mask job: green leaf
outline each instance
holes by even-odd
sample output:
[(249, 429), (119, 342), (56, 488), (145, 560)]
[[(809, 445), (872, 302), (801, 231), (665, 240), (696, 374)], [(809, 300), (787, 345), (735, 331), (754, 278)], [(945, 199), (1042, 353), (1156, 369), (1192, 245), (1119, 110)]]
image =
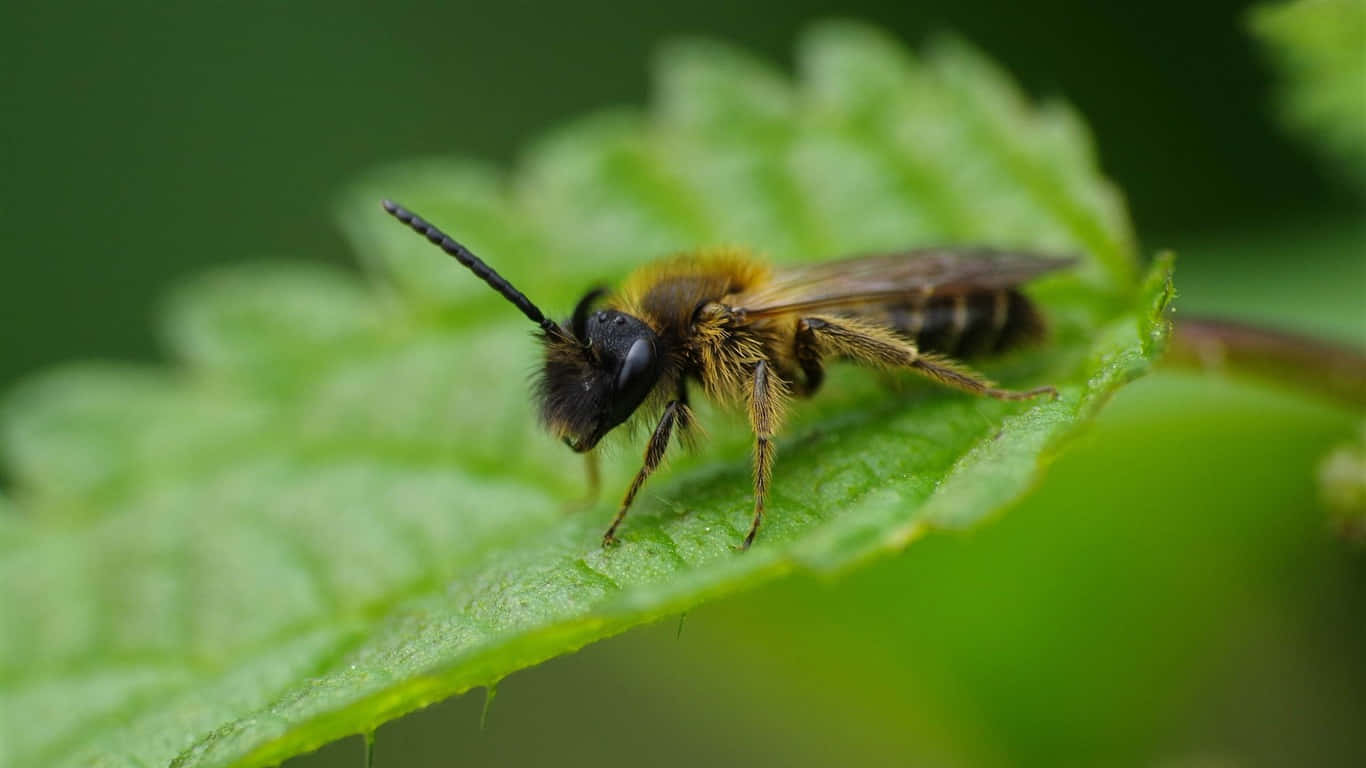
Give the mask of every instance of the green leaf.
[(1338, 160), (1336, 170), (1366, 184), (1366, 11), (1366, 0), (1300, 0), (1294, 2), (1256, 7), (1250, 18), (1253, 31), (1262, 39), (1283, 77), (1280, 96), (1287, 123), (1318, 143)]
[[(418, 162), (376, 173), (347, 193), (339, 217), (367, 269), (367, 280), (317, 266), (263, 265), (236, 268), (190, 283), (171, 301), (165, 328), (179, 363), (171, 371), (84, 365), (42, 376), (9, 395), (0, 425), (16, 488), (0, 515), (0, 764), (19, 766), (266, 766), (615, 633), (802, 568), (833, 572), (899, 549), (932, 529), (972, 526), (1025, 494), (1069, 434), (1156, 355), (1165, 337), (1171, 259), (1160, 258), (1141, 282), (1121, 197), (1098, 173), (1087, 131), (1066, 105), (1030, 106), (1002, 72), (960, 42), (941, 43), (918, 59), (882, 34), (854, 24), (821, 25), (801, 42), (797, 82), (719, 43), (679, 43), (662, 54), (653, 109), (592, 116), (541, 139), (510, 176), (467, 161)], [(380, 197), (398, 198), (459, 236), (544, 305), (564, 309), (584, 287), (675, 249), (743, 242), (785, 262), (949, 240), (1081, 253), (1081, 267), (1033, 287), (1054, 326), (1050, 343), (988, 364), (990, 374), (1012, 385), (1057, 384), (1056, 402), (998, 403), (914, 384), (895, 392), (860, 370), (836, 369), (822, 397), (800, 405), (781, 441), (768, 523), (751, 552), (733, 551), (750, 517), (749, 434), (734, 414), (701, 408), (711, 441), (651, 481), (612, 551), (598, 546), (614, 498), (571, 516), (560, 506), (582, 492), (578, 464), (539, 430), (523, 382), (537, 355), (524, 322), (497, 297), (378, 210)], [(634, 470), (639, 445), (623, 439), (604, 473), (613, 498)]]

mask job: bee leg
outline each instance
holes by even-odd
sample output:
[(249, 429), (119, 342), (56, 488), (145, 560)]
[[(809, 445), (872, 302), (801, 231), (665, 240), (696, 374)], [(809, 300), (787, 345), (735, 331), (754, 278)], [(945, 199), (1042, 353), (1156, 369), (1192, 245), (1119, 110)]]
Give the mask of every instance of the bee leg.
[(975, 371), (951, 359), (937, 355), (921, 354), (913, 364), (912, 368), (937, 382), (969, 393), (1001, 400), (1024, 400), (1047, 394), (1054, 400), (1059, 394), (1054, 386), (1043, 386), (1025, 390), (1014, 390), (997, 388), (991, 381)]
[(818, 339), (809, 326), (803, 321), (799, 321), (794, 338), (794, 356), (803, 373), (804, 380), (797, 388), (797, 393), (807, 398), (813, 395), (820, 389), (824, 376)]
[(1057, 396), (1056, 388), (1047, 386), (1022, 391), (1002, 389), (980, 374), (953, 360), (938, 355), (921, 353), (916, 346), (898, 337), (891, 329), (845, 320), (838, 321), (816, 317), (801, 319), (799, 326), (807, 328), (816, 336), (824, 352), (874, 366), (888, 368), (909, 368), (942, 384), (973, 394), (1003, 400), (1023, 400), (1046, 394)]
[(754, 368), (749, 413), (756, 440), (754, 458), (754, 515), (752, 524), (741, 546), (742, 551), (748, 549), (754, 540), (763, 518), (766, 498), (775, 456), (773, 438), (779, 425), (785, 392), (785, 384), (771, 372), (767, 363), (761, 360)]
[(598, 454), (591, 451), (585, 454), (585, 461), (586, 483), (587, 487), (586, 494), (586, 502), (589, 506), (596, 501), (599, 495), (600, 489), (600, 476)]
[(566, 513), (572, 513), (594, 506), (600, 494), (600, 477), (598, 456), (596, 452), (591, 451), (583, 454), (586, 479), (586, 491), (584, 497), (564, 503), (563, 508)]
[(636, 495), (646, 480), (661, 463), (669, 444), (670, 437), (676, 424), (685, 425), (691, 421), (691, 413), (686, 404), (674, 399), (666, 405), (664, 412), (646, 447), (643, 464), (629, 488), (616, 515), (602, 538), (604, 548), (616, 543), (615, 531), (625, 517)]
[(675, 426), (680, 438), (690, 450), (693, 446), (692, 441), (695, 437), (691, 428), (693, 424), (693, 413), (689, 405), (689, 396), (686, 383), (681, 380), (678, 384), (675, 401), (679, 406), (675, 421)]

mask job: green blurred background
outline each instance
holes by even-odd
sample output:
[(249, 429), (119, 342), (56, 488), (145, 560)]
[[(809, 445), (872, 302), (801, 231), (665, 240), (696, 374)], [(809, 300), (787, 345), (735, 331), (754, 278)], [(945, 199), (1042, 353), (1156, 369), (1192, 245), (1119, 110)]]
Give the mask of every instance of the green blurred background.
[[(1097, 135), (1103, 166), (1127, 193), (1145, 247), (1181, 246), (1195, 234), (1235, 232), (1274, 220), (1346, 213), (1354, 201), (1314, 167), (1312, 152), (1281, 132), (1271, 117), (1269, 68), (1244, 30), (1240, 3), (1094, 3), (1042, 0), (1028, 4), (982, 0), (733, 3), (704, 0), (669, 6), (597, 0), (572, 4), (391, 2), (75, 3), (7, 2), (1, 36), (4, 170), (0, 326), (6, 328), (0, 382), (71, 356), (152, 357), (151, 308), (169, 281), (220, 263), (263, 256), (351, 262), (330, 216), (332, 197), (361, 171), (390, 160), (459, 153), (511, 162), (519, 146), (552, 123), (591, 109), (646, 100), (649, 55), (661, 40), (686, 33), (728, 39), (787, 65), (795, 33), (812, 19), (838, 13), (877, 22), (912, 43), (949, 29), (982, 46), (1036, 95), (1063, 95), (1079, 107)], [(1202, 257), (1182, 249), (1188, 263)]]
[[(352, 263), (331, 217), (333, 197), (362, 171), (392, 160), (459, 153), (513, 163), (518, 147), (550, 124), (595, 108), (647, 100), (649, 54), (665, 38), (699, 34), (733, 41), (787, 66), (795, 34), (812, 19), (840, 15), (872, 20), (912, 43), (951, 30), (986, 50), (1036, 96), (1065, 96), (1089, 119), (1104, 170), (1125, 190), (1144, 248), (1179, 251), (1179, 312), (1215, 310), (1366, 345), (1366, 237), (1361, 198), (1321, 156), (1279, 127), (1270, 64), (1246, 31), (1244, 4), (962, 1), (628, 4), (345, 2), (147, 4), (7, 2), (0, 37), (3, 170), (0, 388), (39, 368), (76, 357), (157, 359), (154, 311), (169, 282), (239, 259), (286, 258)], [(1058, 465), (1035, 497), (974, 535), (933, 535), (900, 557), (834, 583), (793, 581), (696, 610), (683, 626), (650, 626), (507, 679), (481, 733), (478, 696), (458, 698), (379, 730), (378, 766), (511, 764), (1222, 765), (1360, 764), (1366, 757), (1366, 558), (1329, 532), (1313, 480), (1317, 461), (1350, 436), (1361, 414), (1259, 384), (1169, 372), (1131, 387)], [(291, 765), (357, 765), (361, 746), (343, 741)]]

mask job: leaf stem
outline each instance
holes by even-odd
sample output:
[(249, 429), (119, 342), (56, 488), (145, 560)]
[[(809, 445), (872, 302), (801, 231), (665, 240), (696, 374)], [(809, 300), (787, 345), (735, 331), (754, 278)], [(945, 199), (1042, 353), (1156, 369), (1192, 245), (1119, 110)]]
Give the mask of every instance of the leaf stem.
[(1326, 396), (1352, 406), (1366, 406), (1366, 353), (1353, 347), (1303, 335), (1225, 319), (1194, 317), (1183, 319), (1176, 324), (1163, 362), (1167, 364), (1230, 372), (1260, 378)]

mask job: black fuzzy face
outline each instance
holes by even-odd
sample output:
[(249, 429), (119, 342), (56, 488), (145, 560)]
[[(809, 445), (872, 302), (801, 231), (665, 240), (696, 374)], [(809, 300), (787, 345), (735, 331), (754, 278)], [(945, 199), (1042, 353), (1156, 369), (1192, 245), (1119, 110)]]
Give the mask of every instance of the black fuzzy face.
[(660, 341), (649, 326), (635, 317), (613, 310), (599, 310), (576, 318), (574, 324), (578, 337), (546, 337), (546, 361), (537, 389), (542, 401), (542, 421), (576, 451), (581, 452), (592, 449), (606, 433), (629, 418), (650, 393), (661, 376)]

